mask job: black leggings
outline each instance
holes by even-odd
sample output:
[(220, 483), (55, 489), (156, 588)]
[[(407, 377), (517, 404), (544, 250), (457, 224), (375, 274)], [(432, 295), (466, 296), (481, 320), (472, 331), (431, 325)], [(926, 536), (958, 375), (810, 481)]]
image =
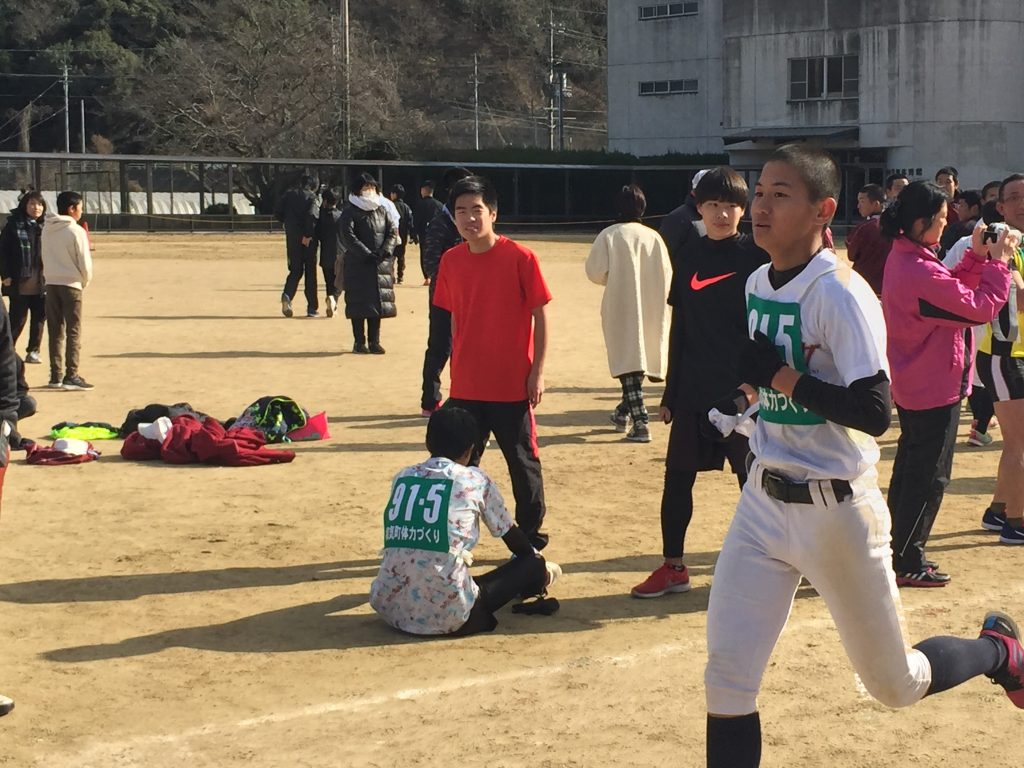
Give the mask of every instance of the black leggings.
[(455, 634), (462, 636), (482, 632), (492, 631), (498, 624), (493, 613), (517, 597), (529, 597), (541, 594), (545, 591), (547, 576), (545, 561), (539, 557), (522, 558), (518, 557), (474, 579), (479, 588), (479, 595), (466, 622)]
[[(686, 533), (693, 514), (693, 488), (698, 472), (666, 469), (664, 487), (661, 505), (661, 522), (663, 545), (663, 558), (683, 558)], [(748, 476), (745, 471), (736, 473), (738, 483), (741, 490)]]
[(975, 386), (971, 394), (968, 399), (973, 418), (976, 422), (976, 429), (979, 433), (986, 434), (988, 430), (990, 423), (995, 414), (993, 400), (989, 391), (986, 387)]
[(357, 343), (366, 343), (368, 335), (370, 343), (380, 343), (380, 334), (381, 320), (378, 316), (373, 318), (352, 318), (351, 321), (353, 330), (354, 340)]

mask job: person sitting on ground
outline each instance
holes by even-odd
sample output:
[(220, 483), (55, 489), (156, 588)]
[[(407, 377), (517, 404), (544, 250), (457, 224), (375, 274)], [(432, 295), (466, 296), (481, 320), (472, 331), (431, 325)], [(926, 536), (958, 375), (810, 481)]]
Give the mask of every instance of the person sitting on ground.
[(30, 389), (25, 376), (25, 365), (20, 356), (15, 355), (16, 371), (16, 385), (18, 405), (17, 410), (17, 423), (13, 425), (9, 440), (11, 450), (23, 450), (35, 441), (23, 438), (17, 428), (21, 421), (34, 415), (37, 409), (37, 402), (29, 393)]
[[(478, 434), (476, 420), (467, 410), (449, 406), (433, 413), (427, 425), (426, 444), (432, 458), (400, 471), (392, 484), (391, 497), (384, 514), (384, 557), (370, 592), (370, 605), (387, 623), (397, 629), (417, 635), (464, 635), (492, 631), (497, 625), (495, 611), (516, 598), (542, 595), (561, 574), (559, 565), (547, 561), (533, 548), (524, 532), (514, 524), (496, 485), (480, 468), (469, 466)], [(492, 535), (502, 539), (515, 558), (476, 579), (470, 574), (471, 552), (479, 540), (481, 519)]]

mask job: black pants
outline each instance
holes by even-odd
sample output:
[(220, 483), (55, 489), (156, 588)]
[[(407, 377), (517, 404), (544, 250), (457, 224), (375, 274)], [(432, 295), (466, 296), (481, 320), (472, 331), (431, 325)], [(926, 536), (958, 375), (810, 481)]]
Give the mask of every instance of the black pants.
[(479, 595), (466, 622), (455, 634), (462, 636), (482, 632), (491, 631), (498, 625), (494, 613), (509, 602), (519, 597), (529, 597), (544, 593), (547, 575), (543, 559), (538, 557), (529, 558), (516, 558), (492, 571), (473, 579), (479, 587)]
[(333, 258), (325, 259), (321, 257), (320, 266), (324, 281), (325, 291), (325, 295), (332, 296), (337, 300), (339, 293), (336, 289), (336, 281), (337, 277), (336, 273), (337, 263), (337, 259)]
[(289, 234), (286, 238), (288, 273), (284, 287), (283, 292), (291, 300), (295, 297), (300, 279), (304, 279), (304, 293), (307, 305), (307, 312), (314, 312), (318, 310), (319, 306), (317, 287), (317, 247), (314, 240), (308, 246), (302, 246), (300, 239)]
[(976, 429), (979, 433), (986, 434), (991, 422), (995, 414), (993, 401), (990, 391), (985, 387), (975, 386), (971, 394), (968, 399), (973, 419), (977, 422)]
[(403, 282), (404, 275), (406, 267), (406, 244), (399, 244), (395, 249), (393, 254), (397, 265), (397, 272), (396, 276), (398, 284), (399, 283)]
[(16, 344), (30, 314), (31, 315), (29, 340), (27, 350), (39, 352), (43, 330), (46, 322), (45, 309), (45, 294), (24, 296), (18, 295), (10, 295), (10, 316), (12, 341)]
[(441, 375), (451, 355), (452, 350), (451, 329), (451, 313), (433, 305), (434, 286), (432, 281), (429, 292), (428, 329), (427, 349), (425, 353), (422, 377), (421, 409), (433, 411), (441, 400)]
[[(661, 524), (664, 558), (680, 558), (684, 556), (686, 534), (693, 515), (693, 488), (697, 475), (697, 471), (683, 471), (670, 468), (666, 469), (661, 506)], [(746, 471), (737, 469), (736, 474), (739, 486), (741, 490), (747, 479)]]
[(540, 531), (546, 513), (541, 465), (536, 442), (536, 428), (533, 413), (528, 401), (510, 402), (494, 402), (448, 399), (444, 407), (460, 407), (470, 412), (476, 419), (480, 429), (472, 464), (478, 465), (492, 431), (506, 462), (516, 503), (515, 521), (538, 551), (548, 544), (548, 536)]
[(352, 318), (351, 320), (355, 344), (366, 344), (368, 335), (369, 343), (380, 343), (380, 336), (381, 320), (378, 316), (374, 318)]
[(960, 406), (959, 401), (950, 405), (924, 410), (907, 410), (897, 406), (901, 430), (887, 499), (892, 519), (892, 544), (895, 572), (917, 572), (923, 570), (925, 558), (925, 546), (943, 498), (945, 489), (950, 481)]

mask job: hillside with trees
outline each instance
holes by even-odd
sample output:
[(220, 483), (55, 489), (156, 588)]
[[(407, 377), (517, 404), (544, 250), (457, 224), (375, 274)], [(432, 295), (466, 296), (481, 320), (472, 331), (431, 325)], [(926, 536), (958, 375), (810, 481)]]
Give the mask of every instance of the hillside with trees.
[(35, 0), (0, 14), (0, 151), (63, 151), (65, 139), (63, 73), (67, 67), (71, 149), (79, 150), (80, 104), (84, 100), (89, 151), (277, 157), (343, 157), (348, 146), (352, 157), (420, 157), (446, 150), (473, 150), (477, 140), (483, 149), (548, 146), (552, 60), (556, 87), (565, 73), (564, 142), (567, 149), (602, 149), (605, 145), (605, 3), (594, 0), (501, 0), (385, 0), (349, 3), (349, 66), (345, 65), (341, 0)]

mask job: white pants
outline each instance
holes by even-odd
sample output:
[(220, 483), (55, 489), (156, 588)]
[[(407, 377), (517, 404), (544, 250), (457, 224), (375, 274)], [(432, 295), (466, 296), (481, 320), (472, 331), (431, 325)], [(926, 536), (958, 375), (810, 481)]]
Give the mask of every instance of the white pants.
[(888, 707), (902, 707), (915, 703), (925, 695), (931, 683), (931, 667), (924, 654), (907, 646), (904, 636), (902, 611), (892, 566), (889, 510), (877, 486), (877, 475), (874, 470), (852, 482), (853, 496), (839, 503), (830, 489), (811, 493), (822, 500), (813, 504), (787, 504), (769, 497), (761, 486), (762, 467), (755, 461), (717, 562), (710, 595), (707, 635), (709, 658), (705, 673), (708, 712), (714, 715), (739, 716), (757, 712), (756, 698), (768, 660), (788, 617), (803, 573), (825, 601), (836, 624), (845, 650), (868, 692)]

